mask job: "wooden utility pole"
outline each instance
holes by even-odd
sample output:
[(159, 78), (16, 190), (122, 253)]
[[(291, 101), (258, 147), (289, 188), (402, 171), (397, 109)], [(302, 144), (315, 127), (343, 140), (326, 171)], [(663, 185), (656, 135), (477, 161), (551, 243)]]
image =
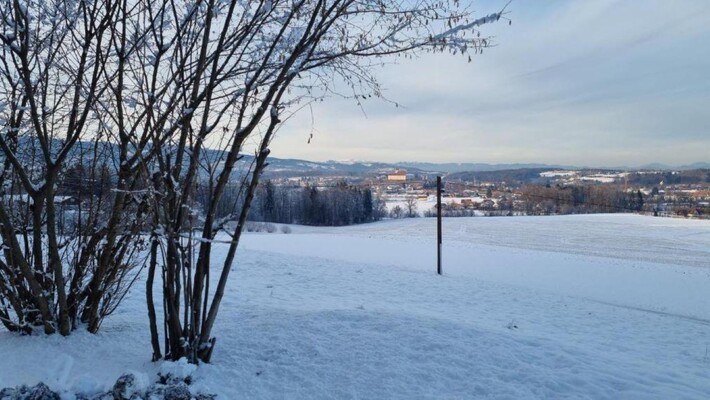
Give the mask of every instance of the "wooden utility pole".
[(437, 176), (437, 272), (440, 276), (442, 273), (442, 206), (441, 202), (442, 190), (442, 180), (441, 176)]

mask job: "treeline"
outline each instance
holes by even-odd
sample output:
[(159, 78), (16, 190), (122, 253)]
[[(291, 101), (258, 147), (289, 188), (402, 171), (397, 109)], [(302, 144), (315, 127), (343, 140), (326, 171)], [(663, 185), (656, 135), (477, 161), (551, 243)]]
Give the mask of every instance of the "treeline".
[(377, 221), (386, 215), (384, 203), (375, 197), (369, 188), (362, 188), (349, 185), (344, 181), (332, 187), (320, 188), (312, 186), (294, 188), (274, 185), (271, 181), (266, 181), (257, 192), (249, 216), (250, 220), (255, 221), (322, 226), (338, 226)]
[(634, 172), (627, 175), (626, 180), (629, 184), (649, 186), (660, 185), (662, 182), (664, 185), (687, 184), (691, 184), (710, 183), (710, 169), (693, 169), (695, 170), (675, 171), (651, 172)]
[(460, 172), (447, 175), (447, 179), (453, 181), (476, 182), (504, 182), (509, 186), (516, 187), (523, 184), (529, 183), (544, 182), (544, 178), (540, 176), (541, 173), (552, 170), (551, 168), (522, 168), (518, 169), (503, 170), (487, 171), (482, 171)]
[[(331, 187), (321, 187), (309, 186), (305, 187), (277, 186), (268, 180), (257, 188), (249, 213), (248, 220), (256, 222), (266, 222), (323, 226), (340, 226), (377, 221), (388, 215), (384, 202), (374, 195), (371, 189), (352, 186), (343, 181)], [(90, 168), (77, 164), (66, 169), (57, 194), (74, 197), (78, 199), (99, 198), (112, 195), (115, 184), (110, 168), (103, 166)], [(224, 195), (218, 204), (216, 214), (219, 219), (232, 220), (240, 212), (239, 205), (243, 203), (244, 190), (238, 181), (226, 186)], [(194, 199), (198, 218), (205, 213), (212, 190), (209, 182), (197, 182)], [(140, 187), (147, 187), (149, 182), (144, 182)]]
[(258, 187), (250, 212), (248, 219), (252, 221), (321, 226), (340, 226), (377, 221), (387, 215), (384, 203), (374, 195), (371, 189), (352, 186), (343, 181), (332, 187), (318, 188), (313, 186), (297, 187), (276, 186), (270, 180)]
[(618, 187), (597, 185), (565, 186), (551, 186), (529, 185), (522, 188), (522, 211), (530, 215), (568, 214), (625, 212), (642, 211), (645, 203), (644, 196), (640, 191), (627, 192)]

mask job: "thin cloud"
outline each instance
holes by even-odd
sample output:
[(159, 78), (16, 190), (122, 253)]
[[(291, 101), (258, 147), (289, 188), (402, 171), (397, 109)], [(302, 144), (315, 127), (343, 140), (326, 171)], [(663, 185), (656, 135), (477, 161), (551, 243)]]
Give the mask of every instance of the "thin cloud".
[[(710, 4), (706, 0), (678, 2), (654, 1), (581, 1), (514, 2), (513, 25), (495, 24), (490, 31), (498, 45), (468, 64), (461, 57), (429, 56), (384, 68), (381, 75), (388, 97), (404, 105), (398, 108), (378, 101), (364, 102), (364, 113), (350, 101), (332, 99), (314, 105), (314, 124), (309, 115), (297, 117), (280, 135), (274, 146), (276, 156), (312, 159), (354, 159), (392, 161), (410, 160), (448, 162), (540, 162), (588, 165), (637, 165), (651, 162), (684, 163), (708, 160), (710, 116), (710, 51), (706, 43), (710, 40)], [(304, 144), (313, 127), (318, 132), (310, 145)], [(495, 9), (495, 2), (486, 2), (480, 7)]]

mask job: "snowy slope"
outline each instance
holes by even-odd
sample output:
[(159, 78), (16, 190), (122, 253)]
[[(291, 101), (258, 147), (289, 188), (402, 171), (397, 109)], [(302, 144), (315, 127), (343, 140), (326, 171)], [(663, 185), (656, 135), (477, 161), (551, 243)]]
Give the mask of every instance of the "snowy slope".
[[(246, 234), (239, 264), (235, 268), (215, 334), (218, 338), (214, 364), (199, 366), (196, 385), (227, 398), (430, 398), (537, 399), (560, 398), (601, 399), (710, 399), (710, 269), (710, 222), (606, 214), (602, 216), (465, 218), (445, 219), (445, 276), (434, 275), (434, 219), (396, 221), (342, 228), (293, 227), (293, 234)], [(0, 332), (0, 387), (44, 381), (54, 388), (105, 388), (126, 370), (137, 371), (147, 380), (154, 376), (158, 365), (151, 364), (145, 314), (140, 286), (98, 335), (79, 334), (69, 338), (20, 337)], [(38, 359), (33, 351), (57, 356)]]
[[(489, 217), (444, 219), (444, 270), (449, 275), (459, 277), (464, 276), (615, 303), (621, 305), (710, 319), (710, 222), (616, 214), (612, 215), (579, 215), (548, 217)], [(419, 218), (340, 228), (293, 227), (294, 236), (248, 236), (244, 243), (244, 248), (308, 256), (314, 254), (327, 259), (395, 266), (420, 271), (434, 271), (436, 259), (435, 219)]]

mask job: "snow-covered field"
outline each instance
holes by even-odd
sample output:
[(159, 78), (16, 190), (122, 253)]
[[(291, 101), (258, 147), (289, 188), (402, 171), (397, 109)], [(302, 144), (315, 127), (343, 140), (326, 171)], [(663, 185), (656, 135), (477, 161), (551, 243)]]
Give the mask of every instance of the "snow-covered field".
[[(319, 398), (554, 399), (710, 399), (710, 221), (666, 219), (628, 215), (595, 215), (589, 216), (465, 218), (444, 219), (444, 276), (435, 275), (435, 220), (419, 218), (340, 228), (292, 227), (293, 234), (246, 234), (215, 333), (218, 339), (213, 364), (199, 366), (195, 387), (220, 394), (222, 399)], [(152, 379), (159, 366), (151, 362), (143, 289), (139, 284), (115, 315), (106, 321), (99, 336), (79, 333), (70, 337), (22, 337), (0, 332), (0, 387), (46, 382), (51, 388), (93, 390), (108, 388), (124, 371), (136, 372), (146, 380)]]

